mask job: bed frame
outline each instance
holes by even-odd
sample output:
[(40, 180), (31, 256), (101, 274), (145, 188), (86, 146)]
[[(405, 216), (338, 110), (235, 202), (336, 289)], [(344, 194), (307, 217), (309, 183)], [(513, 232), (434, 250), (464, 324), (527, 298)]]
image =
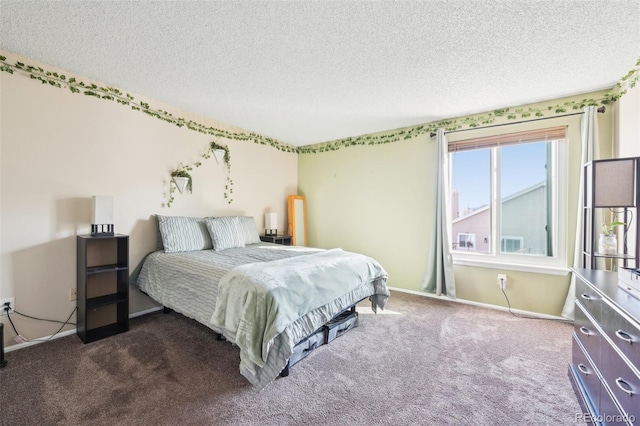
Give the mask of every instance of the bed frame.
[[(290, 368), (298, 362), (305, 358), (310, 352), (323, 344), (329, 342), (324, 342), (319, 345), (303, 349), (302, 350), (305, 354), (299, 359), (292, 364), (290, 358), (287, 363), (287, 364), (280, 373), (280, 377), (287, 377), (290, 373)], [(336, 314), (327, 324), (337, 320), (346, 313), (355, 314), (356, 312), (356, 305), (367, 298), (364, 298), (353, 304)], [(300, 341), (294, 348), (294, 353), (297, 347), (298, 348), (305, 344), (310, 337), (324, 331), (326, 324), (325, 324), (305, 338)], [(222, 341), (226, 340), (222, 334), (214, 331), (217, 340)], [(163, 313), (166, 314), (173, 312), (172, 308), (163, 307)], [(351, 328), (344, 330), (347, 331)]]
[[(303, 359), (312, 351), (323, 344), (329, 343), (324, 339), (321, 343), (316, 346), (311, 346), (307, 348), (302, 349), (304, 355), (292, 364), (291, 361), (291, 357), (288, 361), (287, 364), (280, 373), (280, 377), (285, 377), (289, 375), (291, 367)], [(336, 314), (327, 324), (333, 321), (337, 321), (339, 317), (343, 317), (345, 313), (356, 314), (356, 305), (365, 299), (361, 299), (361, 300), (357, 302)], [(300, 342), (294, 347), (294, 352), (302, 345), (304, 345), (306, 340), (317, 333), (323, 333), (327, 325), (325, 324), (304, 339)]]

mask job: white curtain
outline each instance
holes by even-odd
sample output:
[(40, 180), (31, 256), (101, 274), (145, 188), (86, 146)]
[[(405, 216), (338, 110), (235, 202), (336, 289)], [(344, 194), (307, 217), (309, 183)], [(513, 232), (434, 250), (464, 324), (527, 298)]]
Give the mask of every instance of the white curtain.
[(449, 196), (449, 166), (448, 143), (444, 130), (439, 129), (436, 136), (437, 148), (436, 183), (434, 204), (435, 212), (435, 221), (432, 228), (434, 233), (427, 262), (427, 270), (421, 286), (423, 290), (433, 293), (439, 296), (443, 294), (455, 300), (455, 284), (451, 251), (451, 229), (450, 222), (451, 200)]
[[(573, 263), (574, 268), (582, 267), (583, 247), (583, 221), (584, 189), (583, 168), (584, 164), (599, 158), (598, 128), (597, 121), (597, 107), (593, 106), (585, 107), (581, 122), (581, 162), (579, 184), (578, 202), (576, 212), (577, 217), (576, 226), (576, 234)], [(575, 299), (575, 275), (571, 273), (571, 279), (568, 292), (562, 312), (562, 316), (572, 320), (574, 319)]]

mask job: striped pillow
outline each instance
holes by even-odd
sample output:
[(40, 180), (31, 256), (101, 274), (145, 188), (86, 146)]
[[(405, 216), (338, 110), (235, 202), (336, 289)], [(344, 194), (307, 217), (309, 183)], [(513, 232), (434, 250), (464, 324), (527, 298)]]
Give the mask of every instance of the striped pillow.
[(212, 249), (213, 247), (211, 239), (206, 227), (205, 218), (188, 217), (178, 216), (166, 216), (156, 215), (165, 252), (170, 253)]
[(256, 223), (253, 217), (249, 216), (239, 216), (239, 231), (241, 236), (244, 240), (244, 245), (251, 244), (261, 243)]
[(212, 241), (214, 250), (219, 251), (230, 248), (239, 248), (245, 246), (244, 237), (240, 232), (239, 221), (238, 217), (223, 217), (219, 218), (207, 218), (206, 225), (209, 231)]

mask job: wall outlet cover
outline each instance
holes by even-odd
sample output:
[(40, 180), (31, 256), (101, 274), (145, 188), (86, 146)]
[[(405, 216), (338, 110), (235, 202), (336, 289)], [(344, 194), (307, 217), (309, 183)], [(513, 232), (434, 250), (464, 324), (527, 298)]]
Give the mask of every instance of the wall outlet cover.
[(0, 316), (3, 316), (7, 314), (4, 309), (4, 304), (9, 301), (11, 310), (8, 312), (12, 314), (15, 309), (15, 298), (3, 298), (5, 299), (0, 299)]

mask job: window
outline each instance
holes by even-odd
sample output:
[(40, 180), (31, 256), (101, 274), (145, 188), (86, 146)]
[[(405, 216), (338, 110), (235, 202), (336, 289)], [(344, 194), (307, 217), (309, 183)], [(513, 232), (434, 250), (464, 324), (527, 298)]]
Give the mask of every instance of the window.
[(469, 233), (458, 233), (457, 244), (457, 248), (463, 250), (463, 249), (470, 250), (475, 250), (475, 234)]
[(506, 253), (516, 253), (521, 251), (523, 246), (524, 238), (522, 237), (516, 237), (508, 236), (510, 237), (503, 236), (501, 239), (501, 252)]
[(506, 263), (551, 266), (565, 266), (559, 253), (564, 253), (564, 241), (559, 240), (558, 226), (565, 224), (557, 212), (565, 211), (566, 183), (558, 172), (558, 164), (564, 164), (566, 155), (565, 128), (560, 127), (449, 143), (450, 158), (451, 220), (454, 259), (474, 259), (479, 262), (492, 262), (502, 265)]

